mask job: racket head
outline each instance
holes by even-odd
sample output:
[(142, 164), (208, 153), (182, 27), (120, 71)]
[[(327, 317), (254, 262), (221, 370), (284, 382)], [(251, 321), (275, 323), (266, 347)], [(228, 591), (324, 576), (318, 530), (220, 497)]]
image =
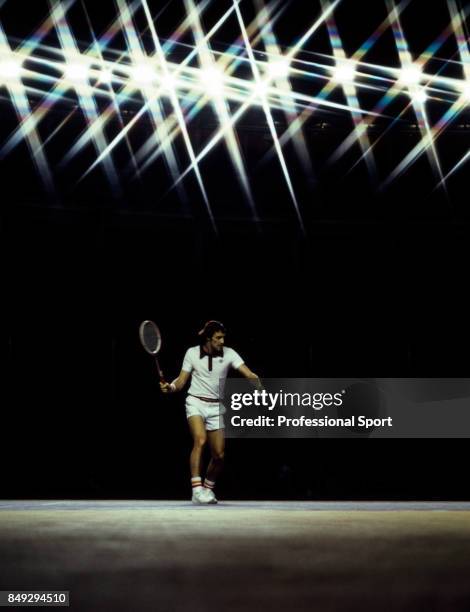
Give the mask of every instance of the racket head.
[(154, 322), (149, 320), (144, 320), (141, 324), (139, 328), (139, 337), (142, 345), (145, 351), (150, 354), (156, 356), (160, 350), (162, 342), (161, 335), (160, 331), (158, 327)]

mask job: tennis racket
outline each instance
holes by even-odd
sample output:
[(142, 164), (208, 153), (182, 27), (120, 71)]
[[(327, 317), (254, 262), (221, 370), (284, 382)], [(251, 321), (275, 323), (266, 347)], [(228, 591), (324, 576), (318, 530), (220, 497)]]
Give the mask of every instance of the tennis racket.
[(163, 373), (161, 370), (157, 356), (160, 350), (162, 342), (160, 330), (154, 322), (149, 320), (144, 320), (139, 327), (139, 337), (144, 350), (149, 354), (154, 356), (157, 370), (160, 381), (164, 383), (165, 381)]

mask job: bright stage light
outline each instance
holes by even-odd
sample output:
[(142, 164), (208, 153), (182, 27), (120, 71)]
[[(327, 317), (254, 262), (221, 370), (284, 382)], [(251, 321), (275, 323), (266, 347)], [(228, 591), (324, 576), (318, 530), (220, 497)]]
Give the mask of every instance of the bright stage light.
[(466, 101), (470, 102), (470, 82), (465, 82), (462, 87), (462, 95)]
[(290, 66), (290, 62), (285, 58), (282, 57), (277, 59), (270, 61), (267, 66), (267, 72), (269, 77), (273, 79), (278, 78), (286, 78), (289, 74)]
[(162, 88), (167, 91), (171, 91), (175, 89), (176, 88), (177, 80), (173, 74), (169, 73), (165, 75), (160, 77), (159, 82)]
[(5, 82), (19, 79), (21, 75), (22, 66), (21, 62), (16, 59), (10, 59), (6, 59), (0, 60), (0, 82)]
[(345, 61), (337, 64), (333, 71), (332, 77), (335, 82), (340, 83), (349, 83), (353, 82), (355, 77), (356, 71), (356, 66), (354, 62), (349, 61)]
[(157, 73), (153, 64), (147, 63), (141, 63), (135, 65), (131, 70), (130, 76), (135, 83), (139, 85), (148, 85), (154, 82), (157, 78)]
[(412, 100), (418, 103), (424, 103), (427, 101), (428, 97), (424, 89), (419, 89), (412, 93)]
[(113, 80), (113, 74), (112, 70), (104, 68), (99, 73), (99, 82), (105, 84), (111, 84)]
[(401, 70), (400, 75), (399, 82), (404, 85), (416, 85), (420, 83), (422, 76), (422, 71), (420, 67), (416, 65), (411, 65)]
[[(279, 167), (298, 215), (298, 204), (289, 166), (291, 144), (303, 167), (311, 163), (305, 130), (317, 119), (317, 109), (353, 117), (354, 128), (325, 160), (330, 166), (358, 143), (363, 153), (356, 163), (365, 163), (375, 183), (380, 173), (375, 157), (376, 148), (366, 131), (380, 117), (392, 127), (401, 116), (403, 102), (420, 139), (383, 181), (388, 185), (426, 153), (441, 178), (439, 154), (440, 134), (470, 108), (470, 76), (465, 73), (467, 57), (461, 45), (463, 17), (450, 1), (452, 20), (445, 32), (419, 56), (411, 56), (397, 18), (409, 1), (385, 3), (391, 6), (389, 18), (351, 56), (352, 50), (345, 51), (335, 27), (327, 21), (342, 0), (319, 3), (328, 6), (290, 49), (273, 35), (271, 19), (277, 16), (277, 2), (255, 2), (264, 9), (256, 14), (240, 0), (234, 0), (209, 32), (203, 34), (197, 11), (210, 1), (185, 0), (187, 15), (175, 31), (166, 33), (161, 47), (156, 16), (152, 16), (146, 2), (116, 2), (116, 17), (106, 34), (89, 32), (97, 43), (89, 47), (77, 46), (69, 26), (67, 6), (75, 0), (50, 3), (53, 8), (44, 25), (19, 46), (12, 32), (7, 35), (0, 25), (0, 94), (15, 107), (18, 125), (0, 148), (3, 157), (25, 140), (48, 189), (53, 189), (53, 176), (48, 164), (46, 143), (36, 125), (53, 110), (57, 97), (75, 89), (85, 122), (79, 136), (66, 155), (67, 164), (92, 142), (97, 156), (83, 175), (83, 179), (101, 164), (114, 190), (119, 183), (112, 153), (132, 132), (132, 147), (127, 147), (129, 167), (136, 176), (160, 158), (166, 162), (173, 187), (182, 188), (186, 176), (194, 173), (210, 215), (210, 202), (204, 186), (204, 160), (221, 146), (227, 146), (237, 175), (254, 212), (255, 204), (243, 158), (244, 139), (240, 143), (236, 133), (250, 107), (263, 107), (258, 119), (269, 129), (271, 152), (278, 157)], [(395, 41), (384, 65), (368, 63), (368, 53), (382, 34)], [(206, 144), (201, 146), (197, 117), (210, 105), (216, 125)], [(235, 12), (240, 30), (224, 43), (217, 32)], [(323, 37), (326, 26), (334, 55), (309, 54), (316, 47), (315, 36)], [(143, 20), (137, 19), (143, 29), (139, 32), (132, 16), (144, 7), (153, 44)], [(440, 71), (451, 61), (459, 69), (460, 79)], [(158, 144), (153, 130), (138, 129), (146, 116), (158, 130)], [(64, 106), (78, 109), (75, 97), (62, 95)], [(426, 113), (444, 107), (436, 124)], [(110, 121), (122, 112), (133, 116), (130, 121)], [(287, 117), (287, 127), (274, 120), (283, 111)], [(52, 129), (55, 136), (67, 124), (65, 120)], [(466, 154), (448, 176), (470, 159)], [(438, 55), (434, 55), (449, 38), (449, 45)], [(364, 87), (356, 97), (356, 80)], [(51, 85), (59, 73), (59, 87)], [(324, 128), (334, 124), (322, 121), (318, 124)], [(306, 78), (314, 83), (307, 92)], [(284, 147), (288, 147), (289, 155), (284, 157)], [(428, 109), (428, 95), (433, 108)], [(398, 96), (400, 104), (392, 104)], [(453, 52), (448, 58), (445, 49)]]
[(269, 89), (269, 84), (265, 81), (260, 80), (260, 81), (254, 83), (253, 86), (253, 91), (257, 97), (261, 98), (265, 97), (268, 93)]
[(219, 68), (215, 67), (200, 70), (200, 78), (207, 92), (208, 93), (213, 96), (219, 96), (223, 93), (224, 77), (223, 72)]
[(64, 77), (68, 80), (76, 82), (83, 82), (87, 80), (89, 73), (89, 65), (85, 62), (73, 61), (65, 64), (63, 69)]

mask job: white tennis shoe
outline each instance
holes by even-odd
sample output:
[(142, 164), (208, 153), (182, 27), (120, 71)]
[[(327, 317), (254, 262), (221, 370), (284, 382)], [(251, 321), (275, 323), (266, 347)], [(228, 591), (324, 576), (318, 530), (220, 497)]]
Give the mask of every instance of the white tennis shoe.
[(192, 499), (192, 503), (198, 505), (203, 505), (216, 504), (218, 503), (214, 493), (211, 489), (203, 487), (198, 487), (193, 490)]
[(206, 503), (211, 504), (215, 504), (219, 503), (212, 489), (205, 487), (204, 486), (204, 491), (205, 499), (207, 499)]
[(198, 505), (206, 505), (210, 503), (206, 494), (206, 489), (202, 487), (197, 487), (193, 489), (192, 498), (192, 503)]

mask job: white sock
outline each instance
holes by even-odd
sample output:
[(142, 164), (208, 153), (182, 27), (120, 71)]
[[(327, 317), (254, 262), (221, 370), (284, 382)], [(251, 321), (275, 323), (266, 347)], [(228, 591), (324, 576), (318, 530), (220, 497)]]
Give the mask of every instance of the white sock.
[(202, 480), (200, 476), (196, 476), (198, 477), (192, 477), (191, 480), (192, 488), (195, 489), (202, 488)]
[(206, 488), (212, 490), (214, 489), (215, 485), (215, 481), (212, 481), (206, 478), (205, 477), (204, 484), (204, 488)]

